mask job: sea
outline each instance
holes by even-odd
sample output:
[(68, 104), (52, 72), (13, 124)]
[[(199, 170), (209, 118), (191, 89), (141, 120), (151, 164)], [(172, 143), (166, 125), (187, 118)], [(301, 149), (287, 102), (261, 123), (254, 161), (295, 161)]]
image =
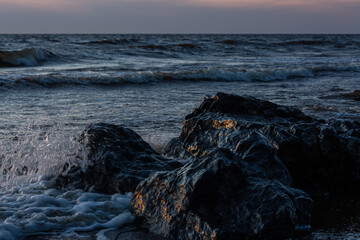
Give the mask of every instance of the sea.
[[(179, 136), (184, 118), (207, 96), (220, 92), (249, 95), (276, 103), (299, 108), (308, 115), (328, 120), (360, 120), (360, 102), (342, 95), (360, 88), (360, 35), (242, 35), (200, 34), (49, 34), (21, 35), (0, 35), (0, 239), (108, 239), (107, 232), (133, 224), (134, 218), (129, 211), (129, 203), (132, 193), (107, 195), (79, 190), (55, 189), (53, 180), (67, 162), (76, 161), (82, 167), (87, 167), (86, 149), (75, 140), (88, 124), (102, 122), (122, 125), (137, 132), (156, 149), (160, 150), (171, 138)], [(318, 219), (310, 239), (360, 239), (360, 204), (356, 202), (340, 217), (325, 214), (323, 221), (334, 218), (331, 224), (324, 224)], [(28, 166), (19, 172), (18, 166)]]

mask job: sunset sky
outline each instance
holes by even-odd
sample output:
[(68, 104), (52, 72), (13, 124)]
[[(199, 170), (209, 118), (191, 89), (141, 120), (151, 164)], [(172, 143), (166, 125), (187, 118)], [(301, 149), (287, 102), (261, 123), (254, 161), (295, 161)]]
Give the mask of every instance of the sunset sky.
[(0, 33), (360, 33), (360, 0), (214, 0), (0, 0)]

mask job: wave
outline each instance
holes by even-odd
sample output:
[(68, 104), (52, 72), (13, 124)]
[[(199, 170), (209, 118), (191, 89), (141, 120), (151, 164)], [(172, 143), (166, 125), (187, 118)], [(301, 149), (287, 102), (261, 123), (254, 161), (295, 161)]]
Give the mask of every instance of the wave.
[(44, 49), (41, 49), (30, 48), (26, 49), (13, 51), (0, 51), (0, 67), (9, 67), (30, 66), (37, 66), (44, 62), (48, 61), (51, 58), (57, 56), (53, 53)]
[(128, 73), (122, 73), (94, 74), (90, 75), (85, 73), (84, 74), (66, 75), (66, 72), (61, 75), (57, 75), (53, 74), (41, 76), (30, 76), (12, 79), (8, 78), (0, 79), (0, 88), (15, 88), (23, 86), (28, 87), (51, 87), (67, 85), (96, 85), (107, 86), (127, 84), (145, 84), (170, 81), (235, 81), (233, 82), (242, 81), (248, 82), (255, 81), (279, 81), (306, 78), (313, 78), (318, 76), (322, 76), (327, 73), (342, 72), (360, 72), (360, 66), (354, 65), (347, 66), (315, 66), (308, 68), (288, 68), (243, 70), (239, 69), (208, 68), (189, 71), (143, 71)]
[(250, 45), (257, 44), (269, 46), (286, 45), (316, 45), (331, 44), (335, 44), (338, 42), (335, 42), (327, 40), (304, 40), (306, 39), (300, 40), (287, 40), (275, 42), (271, 41), (265, 42), (267, 41), (261, 41), (261, 39), (251, 40), (253, 41), (248, 41), (232, 39), (228, 39), (224, 40), (219, 42), (219, 43), (227, 45)]
[(164, 50), (168, 49), (165, 47), (167, 46), (161, 45), (147, 44), (149, 45), (140, 45), (135, 47), (141, 48), (153, 50), (158, 50), (156, 49), (160, 50)]
[(64, 168), (65, 164), (75, 163), (80, 169), (89, 165), (86, 148), (71, 135), (62, 132), (63, 126), (59, 125), (46, 131), (27, 126), (31, 129), (25, 129), (26, 134), (18, 137), (16, 141), (0, 140), (1, 163), (0, 168), (0, 178), (4, 180), (0, 182), (0, 239), (23, 239), (27, 238), (42, 239), (81, 239), (81, 232), (86, 232), (93, 231), (92, 236), (97, 232), (102, 233), (107, 231), (133, 222), (134, 218), (129, 211), (131, 194), (124, 195), (120, 194), (106, 195), (97, 193), (85, 192), (79, 189), (63, 189), (55, 188), (54, 179)]
[(273, 42), (272, 41), (266, 42), (257, 40), (251, 41), (247, 41), (231, 39), (228, 39), (218, 42), (225, 45), (258, 45), (271, 47), (275, 47), (279, 45), (296, 46), (305, 46), (326, 45), (333, 45), (337, 44), (342, 46), (344, 44), (327, 40), (288, 40)]
[[(200, 47), (195, 44), (191, 43), (184, 43), (168, 44), (160, 45), (162, 44), (158, 44), (148, 43), (150, 44), (138, 45), (132, 45), (131, 47), (141, 48), (145, 49), (154, 50), (166, 50), (172, 48), (192, 49)], [(132, 38), (117, 38), (111, 39), (105, 38), (107, 39), (89, 41), (83, 42), (76, 42), (76, 44), (95, 45), (114, 45), (129, 44), (133, 43), (134, 44), (140, 41), (138, 40), (140, 39)]]
[(195, 48), (199, 47), (195, 44), (187, 43), (179, 43), (181, 44), (177, 44), (171, 45), (175, 47), (188, 48), (193, 49), (191, 48)]
[(292, 41), (285, 41), (278, 44), (295, 45), (317, 45), (330, 44), (334, 44), (336, 43), (328, 40), (294, 40)]
[(82, 42), (78, 42), (75, 44), (84, 44), (95, 45), (93, 44), (100, 45), (105, 45), (109, 44), (111, 45), (124, 44), (128, 43), (137, 42), (137, 40), (135, 39), (120, 38), (116, 38), (114, 39), (107, 39), (97, 40)]
[(229, 45), (236, 45), (241, 43), (242, 42), (232, 39), (229, 39), (221, 41), (221, 43)]
[(142, 48), (152, 50), (165, 50), (182, 49), (196, 49), (200, 48), (198, 45), (190, 43), (178, 43), (178, 44), (160, 45), (150, 44), (144, 45), (140, 45), (134, 46), (138, 48)]

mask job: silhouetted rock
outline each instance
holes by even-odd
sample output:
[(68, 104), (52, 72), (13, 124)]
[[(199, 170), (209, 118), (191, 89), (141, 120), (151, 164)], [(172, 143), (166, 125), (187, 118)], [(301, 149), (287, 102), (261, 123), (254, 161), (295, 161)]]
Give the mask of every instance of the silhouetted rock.
[(243, 161), (240, 157), (228, 150), (219, 148), (211, 152), (204, 157), (198, 158), (190, 162), (183, 167), (170, 172), (158, 172), (139, 184), (131, 202), (133, 212), (138, 216), (145, 217), (152, 230), (172, 239), (256, 239), (260, 238), (273, 239), (280, 239), (293, 235), (297, 229), (304, 228), (309, 229), (311, 216), (310, 214), (312, 201), (305, 192), (291, 188), (274, 179), (273, 170), (280, 167), (280, 179), (287, 182), (282, 175), (287, 175), (280, 164), (270, 168), (269, 173), (261, 173), (254, 165), (260, 166), (265, 158), (257, 160), (249, 156), (248, 161)]
[(164, 158), (154, 150), (153, 150), (149, 144), (142, 140), (140, 136), (133, 131), (129, 129), (114, 125), (101, 123), (91, 125), (87, 127), (81, 136), (80, 141), (84, 143), (88, 150), (88, 159), (91, 164), (84, 169), (76, 166), (65, 169), (63, 174), (57, 177), (56, 182), (57, 186), (75, 188), (81, 188), (87, 190), (90, 188), (98, 192), (106, 193), (125, 192), (133, 192), (139, 182), (148, 177), (151, 172), (162, 170), (172, 170), (183, 165), (178, 162)]
[[(265, 161), (265, 164), (257, 164), (259, 172), (265, 171), (268, 175), (272, 170), (268, 168), (274, 163), (278, 164), (283, 163), (289, 171), (293, 181), (293, 186), (314, 195), (333, 193), (345, 193), (350, 192), (359, 193), (360, 175), (360, 122), (341, 121), (327, 122), (309, 117), (296, 108), (282, 106), (266, 101), (259, 100), (252, 97), (244, 97), (219, 93), (213, 97), (205, 99), (199, 107), (186, 117), (180, 137), (170, 141), (163, 151), (166, 156), (173, 157), (200, 157), (219, 147), (226, 148), (235, 153), (246, 161)], [(285, 180), (284, 170), (280, 167), (275, 170), (280, 172)]]

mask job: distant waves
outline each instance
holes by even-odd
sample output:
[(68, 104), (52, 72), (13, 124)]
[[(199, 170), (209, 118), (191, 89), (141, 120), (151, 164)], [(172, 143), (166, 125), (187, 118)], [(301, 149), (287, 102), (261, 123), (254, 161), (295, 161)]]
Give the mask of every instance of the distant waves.
[(83, 35), (79, 34), (29, 35), (0, 35), (0, 89), (31, 87), (50, 87), (68, 85), (111, 85), (134, 84), (154, 84), (166, 81), (217, 81), (240, 82), (265, 81), (298, 81), (298, 79), (316, 81), (322, 77), (326, 77), (351, 75), (360, 73), (360, 46), (359, 35), (215, 35), (202, 35), (166, 34), (162, 35), (142, 34), (95, 34)]

